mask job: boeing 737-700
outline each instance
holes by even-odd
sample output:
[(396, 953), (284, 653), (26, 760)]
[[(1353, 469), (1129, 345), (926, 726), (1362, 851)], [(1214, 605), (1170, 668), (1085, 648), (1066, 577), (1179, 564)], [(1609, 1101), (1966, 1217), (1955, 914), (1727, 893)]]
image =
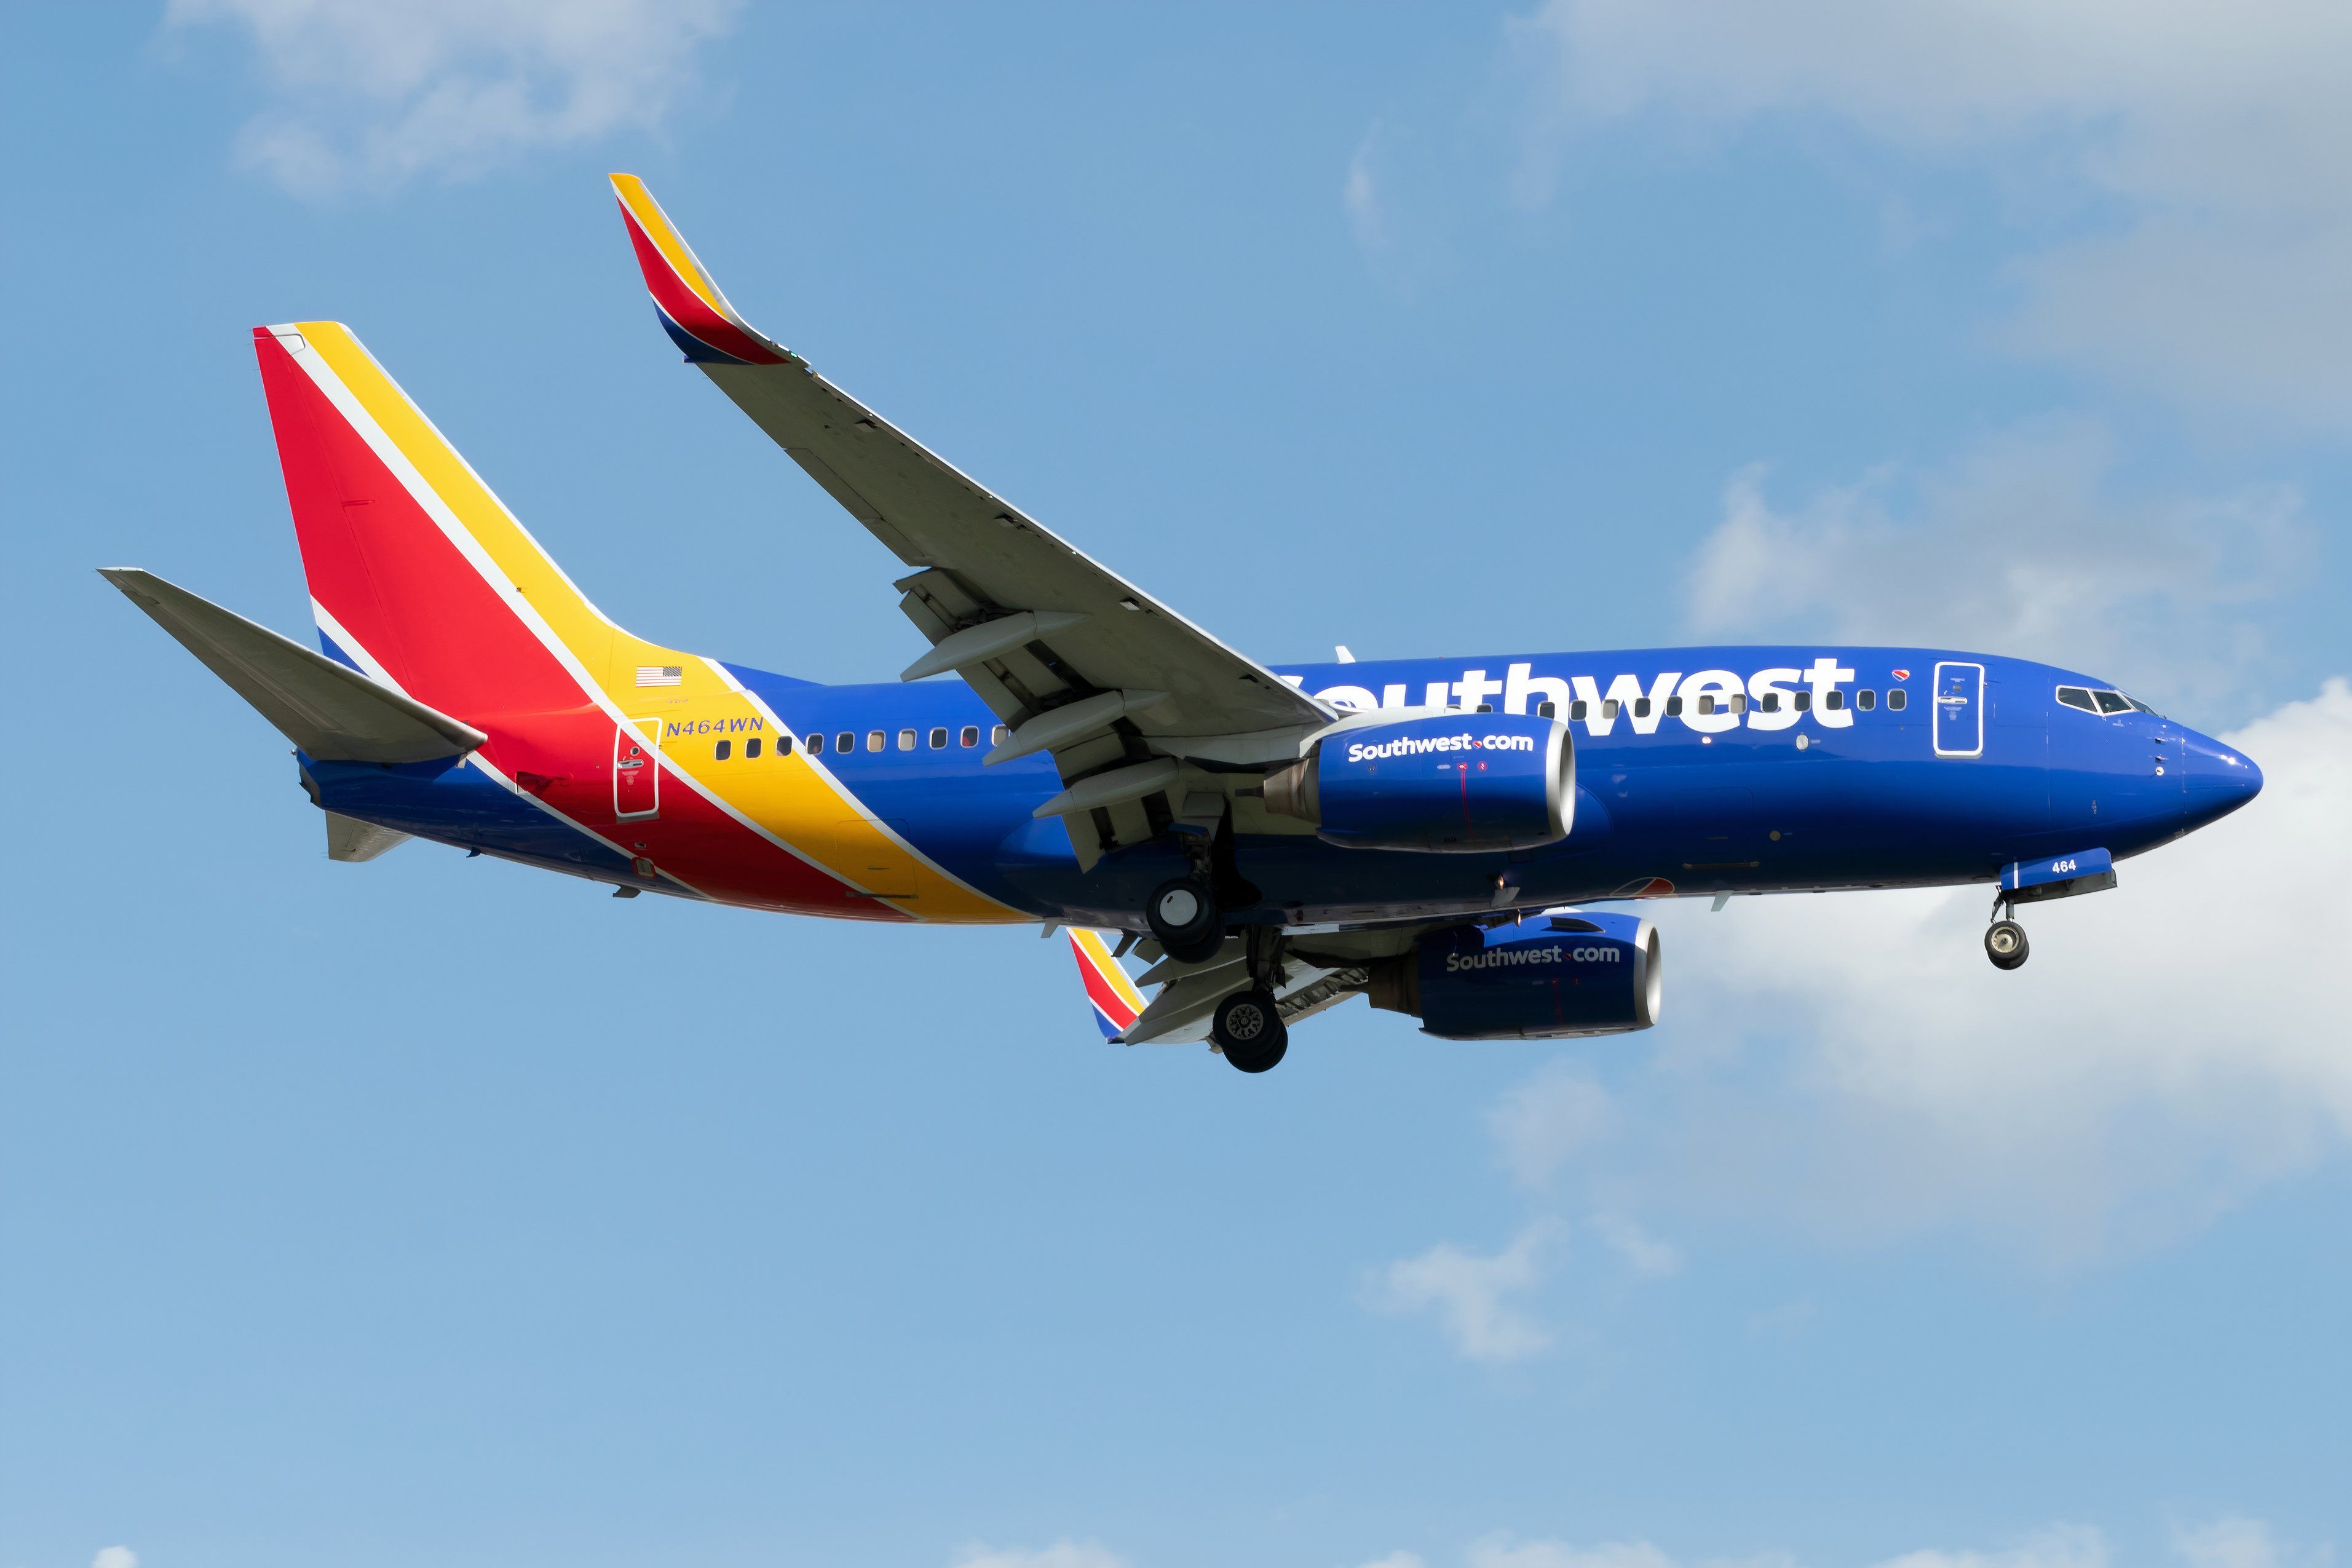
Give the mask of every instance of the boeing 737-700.
[(893, 921), (1029, 922), (1066, 930), (1101, 1031), (1121, 1043), (1210, 1039), (1232, 1065), (1255, 1073), (1282, 1059), (1291, 1026), (1360, 993), (1445, 1039), (1550, 1038), (1643, 1029), (1658, 1019), (1664, 971), (1646, 899), (1983, 884), (1993, 893), (1986, 952), (2004, 970), (2028, 956), (2015, 906), (2115, 887), (2116, 866), (2238, 808), (2262, 787), (2254, 763), (2089, 674), (1940, 647), (1712, 647), (1268, 666), (1222, 641), (937, 457), (739, 316), (640, 181), (613, 177), (627, 234), (669, 339), (803, 471), (904, 563), (899, 605), (929, 647), (893, 683), (826, 687), (645, 641), (602, 616), (344, 325), (304, 321), (253, 331), (321, 652), (138, 570), (105, 574), (290, 739), (335, 860), (365, 860), (414, 836), (611, 886), (775, 911)]

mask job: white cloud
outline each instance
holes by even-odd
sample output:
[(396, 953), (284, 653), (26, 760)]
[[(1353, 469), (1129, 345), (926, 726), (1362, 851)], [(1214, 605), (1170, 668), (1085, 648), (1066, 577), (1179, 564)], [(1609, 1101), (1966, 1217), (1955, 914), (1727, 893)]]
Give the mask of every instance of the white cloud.
[(953, 1560), (953, 1568), (1127, 1568), (1126, 1560), (1097, 1542), (1062, 1540), (1042, 1549), (996, 1548), (975, 1543), (965, 1546)]
[(91, 1568), (137, 1568), (138, 1557), (129, 1547), (117, 1545), (103, 1548), (97, 1552), (92, 1560)]
[(1990, 436), (1956, 461), (1920, 469), (1890, 465), (1851, 486), (1826, 488), (1785, 509), (1769, 500), (1760, 469), (1737, 475), (1727, 488), (1723, 520), (1697, 551), (1687, 591), (1688, 628), (1698, 637), (1801, 637), (1979, 648), (2044, 659), (2117, 682), (2152, 700), (2216, 702), (2263, 662), (2265, 604), (2289, 579), (2308, 549), (2300, 496), (2279, 486), (2190, 498), (2117, 493), (2105, 432), (2081, 421), (2042, 421)]
[(2266, 1521), (2232, 1516), (2202, 1526), (2176, 1531), (2173, 1543), (2176, 1553), (2193, 1568), (2277, 1568), (2282, 1555)]
[(1620, 1255), (1634, 1273), (1657, 1279), (1679, 1271), (1682, 1258), (1678, 1248), (1654, 1236), (1629, 1216), (1616, 1213), (1604, 1213), (1594, 1215), (1591, 1226), (1602, 1241)]
[(1613, 1108), (1609, 1092), (1579, 1065), (1565, 1060), (1555, 1062), (1507, 1092), (1489, 1114), (1489, 1125), (1504, 1161), (1517, 1182), (1532, 1189), (1546, 1186), (1564, 1162), (1602, 1139), (1612, 1122)]
[(1502, 1535), (1474, 1542), (1465, 1556), (1471, 1568), (1675, 1568), (1675, 1560), (1648, 1542), (1609, 1542), (1581, 1548), (1555, 1541), (1516, 1541)]
[(1543, 1221), (1529, 1225), (1501, 1252), (1482, 1256), (1443, 1243), (1416, 1257), (1391, 1263), (1378, 1274), (1367, 1294), (1371, 1306), (1396, 1313), (1433, 1315), (1460, 1354), (1473, 1360), (1501, 1363), (1535, 1354), (1550, 1344), (1550, 1336), (1513, 1301), (1531, 1292), (1540, 1278), (1538, 1255), (1551, 1237), (1552, 1227)]
[[(2104, 1534), (2095, 1528), (2058, 1523), (2027, 1534), (2011, 1545), (1988, 1550), (1923, 1549), (1884, 1560), (1873, 1568), (2107, 1568), (2112, 1554)], [(1686, 1568), (1678, 1559), (1647, 1541), (1612, 1542), (1583, 1546), (1559, 1540), (1527, 1540), (1498, 1533), (1472, 1542), (1464, 1554), (1468, 1568)], [(2257, 1520), (2225, 1518), (2205, 1526), (2177, 1532), (2173, 1550), (2192, 1568), (2274, 1568), (2283, 1559), (2266, 1524)], [(1696, 1560), (1687, 1568), (1796, 1568), (1796, 1560), (1786, 1552), (1774, 1552), (1739, 1559), (1716, 1558)], [(1406, 1552), (1365, 1568), (1418, 1568), (1420, 1560)], [(2330, 1555), (2324, 1548), (2310, 1557), (2322, 1563)]]
[(1419, 1555), (1409, 1551), (1400, 1550), (1375, 1560), (1361, 1564), (1360, 1568), (1425, 1568), (1423, 1561)]
[(1375, 131), (1367, 132), (1351, 155), (1342, 187), (1342, 204), (1356, 244), (1369, 251), (1385, 248), (1388, 237), (1371, 161)]
[(463, 178), (524, 151), (586, 143), (618, 131), (656, 127), (694, 85), (696, 49), (730, 26), (740, 0), (415, 0), (391, 6), (362, 0), (168, 0), (166, 27), (236, 25), (250, 35), (278, 101), (245, 125), (239, 139), (239, 158), (299, 195), (388, 189), (424, 174)]
[(1542, 200), (1559, 147), (1587, 125), (1643, 114), (1702, 131), (1727, 131), (1760, 119), (1830, 119), (1909, 157), (1972, 162), (2019, 197), (2017, 217), (2047, 232), (2047, 247), (2019, 272), (2027, 298), (2014, 328), (2021, 345), (2204, 401), (2218, 400), (2338, 424), (2352, 422), (2352, 300), (2340, 286), (2352, 248), (2352, 109), (2336, 63), (2352, 52), (2352, 11), (2329, 0), (2252, 0), (2228, 6), (2116, 5), (2105, 0), (1934, 0), (1895, 7), (1859, 0), (1801, 0), (1763, 8), (1696, 0), (1550, 0), (1512, 28), (1513, 42), (1540, 79), (1522, 195)]
[(2301, 1172), (2352, 1138), (2352, 983), (2342, 959), (2352, 944), (2352, 687), (2339, 679), (2226, 737), (2266, 770), (2265, 792), (2238, 815), (2121, 867), (2118, 889), (2023, 910), (2035, 946), (2031, 963), (2012, 973), (1992, 970), (1979, 943), (1990, 895), (1982, 888), (1737, 901), (1726, 912), (1667, 911), (1680, 985), (1676, 1024), (1698, 1038), (1746, 1040), (1774, 1081), (1727, 1092), (1710, 1060), (1660, 1067), (1660, 1090), (1685, 1096), (1684, 1113), (1641, 1157), (1681, 1194), (1738, 1208), (1766, 1207), (1843, 1227), (1905, 1228), (1956, 1218), (1988, 1221), (2060, 1257), (2170, 1237), (2263, 1182)]
[(2085, 1527), (2061, 1525), (2041, 1531), (2011, 1548), (1988, 1552), (1926, 1550), (1913, 1552), (1886, 1561), (1878, 1568), (2105, 1568), (2110, 1553), (2101, 1531)]

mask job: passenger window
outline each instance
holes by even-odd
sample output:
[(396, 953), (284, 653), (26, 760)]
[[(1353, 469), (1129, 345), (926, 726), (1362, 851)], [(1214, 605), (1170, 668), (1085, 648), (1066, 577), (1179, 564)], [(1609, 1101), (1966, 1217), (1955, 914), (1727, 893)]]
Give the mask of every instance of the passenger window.
[(1665, 713), (1669, 716), (1678, 717), (1682, 715), (1684, 707), (1683, 699), (1679, 696), (1669, 698), (1666, 701)]
[(1809, 690), (1801, 690), (1793, 694), (1794, 709), (1801, 713), (1811, 710), (1812, 693)]
[(1585, 721), (1588, 716), (1588, 702), (1583, 700), (1577, 700), (1571, 702), (1570, 719), (1576, 721)]
[(886, 732), (880, 730), (867, 731), (865, 749), (869, 752), (880, 752), (885, 749), (887, 741)]
[(808, 749), (811, 755), (822, 754), (824, 751), (825, 738), (822, 732), (811, 733), (808, 739)]
[(1711, 715), (1716, 711), (1716, 698), (1710, 694), (1703, 694), (1697, 700), (1697, 711), (1701, 716)]
[(1828, 710), (1841, 710), (1844, 705), (1844, 694), (1841, 689), (1833, 689), (1824, 694), (1823, 707)]
[(968, 748), (976, 746), (979, 737), (978, 726), (966, 725), (960, 731), (959, 745)]
[(1622, 707), (1620, 700), (1612, 698), (1604, 700), (1602, 703), (1602, 716), (1604, 721), (1613, 721), (1619, 716)]
[(1010, 732), (1009, 727), (1000, 724), (993, 727), (992, 734), (992, 745), (1001, 745), (1010, 739)]
[(2096, 712), (2097, 709), (2087, 689), (2069, 686), (2061, 686), (2056, 689), (2056, 699), (2060, 704), (2089, 712)]
[(929, 742), (930, 749), (944, 749), (948, 743), (948, 731), (943, 727), (931, 729)]
[(1886, 700), (1886, 707), (1892, 710), (1902, 710), (1906, 707), (1907, 695), (1906, 690), (1900, 688), (1888, 689)]
[(1475, 711), (1482, 714), (1492, 713), (1494, 710), (1492, 703), (1482, 703), (1477, 706)]
[(917, 731), (909, 728), (900, 730), (898, 733), (898, 749), (902, 752), (914, 751), (917, 745)]
[(1876, 693), (1874, 689), (1863, 689), (1856, 693), (1856, 703), (1862, 710), (1867, 711), (1874, 710), (1876, 700)]
[(1780, 708), (1780, 694), (1778, 690), (1767, 692), (1761, 699), (1761, 710), (1768, 712), (1779, 712)]
[(1538, 717), (1549, 718), (1556, 718), (1556, 704), (1550, 701), (1546, 701), (1538, 705)]
[(853, 752), (855, 745), (855, 732), (843, 731), (836, 734), (835, 742), (835, 749), (837, 753)]
[(763, 743), (760, 738), (754, 737), (746, 741), (744, 753), (746, 760), (755, 759), (761, 755)]
[(1646, 696), (1636, 700), (1634, 712), (1636, 718), (1649, 718), (1652, 709), (1652, 700)]
[(775, 754), (779, 757), (791, 755), (794, 744), (793, 737), (787, 734), (778, 736), (775, 748)]
[(1746, 710), (1748, 700), (1744, 693), (1735, 693), (1730, 698), (1730, 710), (1735, 713), (1743, 713)]
[(730, 759), (731, 749), (731, 741), (722, 740), (715, 743), (715, 761), (725, 761)]
[(2102, 689), (2095, 691), (2094, 695), (2103, 714), (2114, 714), (2129, 710), (2129, 704), (2118, 692)]

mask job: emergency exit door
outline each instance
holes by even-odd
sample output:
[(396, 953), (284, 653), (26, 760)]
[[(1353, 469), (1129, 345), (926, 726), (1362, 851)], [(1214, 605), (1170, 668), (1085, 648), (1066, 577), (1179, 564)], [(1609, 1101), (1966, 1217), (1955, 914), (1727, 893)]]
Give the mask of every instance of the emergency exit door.
[(1933, 738), (1936, 756), (1947, 758), (1974, 758), (1982, 756), (1984, 742), (1984, 666), (1976, 663), (1947, 662), (1935, 666)]
[(656, 817), (658, 807), (659, 773), (657, 749), (658, 720), (622, 725), (615, 732), (613, 780), (615, 818), (621, 821)]

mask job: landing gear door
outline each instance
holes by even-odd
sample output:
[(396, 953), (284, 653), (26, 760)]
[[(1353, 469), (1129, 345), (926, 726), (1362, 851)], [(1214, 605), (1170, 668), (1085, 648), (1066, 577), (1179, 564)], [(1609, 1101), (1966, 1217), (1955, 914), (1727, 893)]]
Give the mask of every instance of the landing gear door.
[(1976, 663), (1943, 662), (1935, 667), (1933, 742), (1937, 757), (1959, 759), (1981, 757), (1984, 746), (1984, 666)]
[(659, 782), (658, 750), (659, 720), (644, 720), (620, 725), (615, 734), (613, 779), (615, 819), (625, 821), (650, 818), (657, 816)]

